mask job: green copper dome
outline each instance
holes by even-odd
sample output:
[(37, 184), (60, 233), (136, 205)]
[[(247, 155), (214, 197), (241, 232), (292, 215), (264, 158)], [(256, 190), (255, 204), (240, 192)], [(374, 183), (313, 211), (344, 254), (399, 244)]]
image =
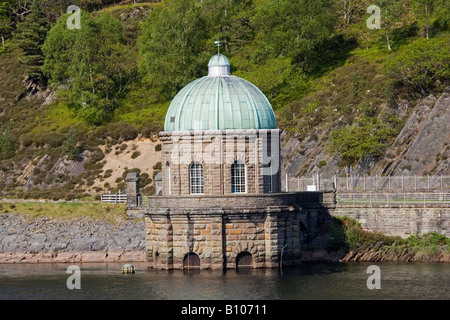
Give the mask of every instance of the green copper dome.
[(255, 86), (244, 79), (230, 75), (230, 61), (222, 54), (216, 54), (210, 60), (208, 65), (209, 69), (208, 76), (197, 79), (181, 89), (170, 104), (165, 120), (165, 131), (208, 130), (247, 129), (276, 129), (276, 122), (273, 110), (265, 95)]

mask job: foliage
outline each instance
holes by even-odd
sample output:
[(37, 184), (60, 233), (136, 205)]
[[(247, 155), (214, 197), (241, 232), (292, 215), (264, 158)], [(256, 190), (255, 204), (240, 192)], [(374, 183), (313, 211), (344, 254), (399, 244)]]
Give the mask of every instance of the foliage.
[(385, 65), (385, 72), (389, 78), (396, 80), (406, 85), (410, 85), (418, 90), (422, 95), (426, 95), (428, 90), (432, 87), (436, 80), (450, 79), (450, 37), (447, 36), (433, 38), (429, 40), (425, 39), (418, 40), (406, 46), (387, 61)]
[(8, 158), (12, 156), (16, 148), (16, 144), (15, 140), (8, 131), (3, 131), (0, 135), (0, 159), (3, 159)]
[(45, 78), (40, 67), (44, 64), (44, 56), (42, 52), (42, 46), (46, 38), (47, 33), (50, 27), (38, 1), (34, 1), (30, 8), (31, 12), (26, 18), (24, 22), (17, 24), (16, 39), (18, 45), (23, 51), (23, 55), (21, 58), (21, 62), (27, 65), (26, 73), (32, 81), (41, 82), (45, 82)]
[(407, 251), (416, 253), (421, 252), (433, 255), (439, 252), (441, 247), (446, 246), (450, 249), (450, 238), (436, 232), (432, 232), (421, 235), (412, 235), (405, 239), (394, 236), (388, 236), (378, 233), (374, 233), (363, 230), (360, 224), (355, 220), (345, 216), (341, 218), (334, 217), (329, 232), (330, 236), (327, 243), (327, 249), (331, 251), (335, 251), (341, 248), (348, 250), (352, 250), (360, 248), (370, 248), (376, 244), (380, 244), (377, 250), (381, 250), (385, 252), (391, 252), (402, 253)]
[(108, 13), (101, 14), (95, 21), (87, 12), (81, 12), (81, 19), (82, 28), (78, 29), (70, 29), (66, 27), (67, 14), (61, 16), (55, 26), (51, 29), (43, 47), (45, 57), (44, 72), (56, 86), (61, 81), (70, 87), (69, 98), (72, 107), (77, 111), (78, 115), (89, 123), (100, 124), (111, 119), (118, 99), (125, 91), (129, 83), (135, 75), (136, 58), (134, 52), (122, 42), (122, 28), (120, 22)]
[(380, 119), (364, 117), (361, 121), (351, 126), (340, 128), (331, 133), (330, 140), (329, 151), (334, 152), (338, 152), (342, 159), (341, 166), (355, 165), (357, 161), (366, 155), (379, 156), (383, 153), (392, 134), (392, 129), (387, 123)]
[(4, 204), (0, 208), (0, 213), (17, 214), (31, 220), (40, 217), (44, 217), (62, 220), (67, 220), (77, 218), (82, 218), (87, 217), (94, 220), (105, 221), (116, 223), (122, 222), (128, 219), (125, 213), (125, 204), (115, 204), (72, 202), (60, 202), (56, 203), (46, 202), (18, 202), (14, 204)]
[[(60, 177), (61, 190), (21, 190), (21, 184), (8, 178), (22, 170), (25, 164), (50, 154), (52, 164), (64, 153), (75, 159), (81, 147), (102, 157), (96, 150), (98, 144), (107, 144), (107, 150), (113, 150), (113, 145), (134, 139), (140, 134), (149, 138), (162, 129), (166, 110), (177, 91), (191, 81), (206, 74), (208, 60), (216, 51), (214, 40), (222, 40), (221, 52), (227, 55), (231, 62), (232, 73), (253, 82), (267, 95), (276, 113), (279, 128), (301, 140), (311, 138), (320, 146), (331, 144), (329, 151), (340, 153), (343, 165), (356, 163), (360, 157), (368, 154), (381, 156), (405, 119), (396, 102), (402, 100), (413, 106), (420, 96), (413, 89), (423, 94), (438, 93), (448, 84), (448, 27), (450, 20), (449, 2), (442, 0), (393, 1), (347, 0), (249, 0), (215, 1), (166, 0), (158, 3), (115, 4), (113, 0), (85, 0), (73, 3), (66, 0), (37, 0), (52, 28), (47, 34), (43, 47), (45, 58), (42, 70), (55, 94), (52, 103), (43, 105), (39, 94), (34, 97), (26, 93), (22, 83), (26, 67), (17, 60), (26, 61), (26, 56), (18, 47), (21, 30), (31, 17), (31, 1), (0, 0), (0, 37), (6, 38), (6, 48), (0, 56), (0, 134), (7, 131), (13, 151), (3, 152), (0, 166), (8, 172), (7, 185), (3, 180), (0, 188), (12, 193), (41, 197), (82, 196), (72, 190), (93, 184), (93, 177), (100, 172), (102, 163), (88, 162), (86, 174), (66, 181)], [(378, 3), (382, 10), (382, 30), (367, 30), (367, 6)], [(70, 4), (77, 4), (82, 10), (82, 29), (69, 30), (66, 25), (68, 14), (63, 14)], [(36, 178), (42, 188), (50, 180), (52, 172), (43, 168)], [(308, 157), (305, 167), (318, 162), (312, 157)], [(27, 32), (40, 30), (35, 23)], [(36, 48), (40, 40), (32, 43)], [(324, 159), (318, 166), (326, 165)]]
[(2, 51), (4, 48), (4, 42), (5, 38), (9, 36), (11, 33), (13, 29), (11, 22), (8, 16), (8, 12), (7, 5), (6, 1), (2, 0), (0, 0), (0, 39), (2, 43)]
[(171, 97), (180, 89), (188, 83), (204, 74), (208, 57), (203, 50), (208, 38), (206, 18), (201, 3), (184, 0), (172, 0), (163, 7), (154, 8), (142, 26), (141, 35), (138, 39), (139, 51), (142, 57), (142, 61), (140, 67), (142, 72), (146, 74), (146, 78), (151, 86), (155, 87), (167, 97)]
[(66, 138), (63, 145), (64, 150), (69, 160), (78, 160), (83, 150), (82, 146), (79, 143), (77, 138), (76, 131), (72, 128), (71, 128), (66, 135)]

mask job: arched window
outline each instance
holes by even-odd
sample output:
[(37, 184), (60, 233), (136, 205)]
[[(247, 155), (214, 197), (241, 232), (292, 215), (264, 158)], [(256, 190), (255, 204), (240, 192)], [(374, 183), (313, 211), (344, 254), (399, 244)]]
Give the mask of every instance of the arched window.
[(236, 161), (232, 164), (231, 169), (231, 192), (234, 193), (245, 193), (246, 191), (246, 187), (245, 164)]
[(203, 168), (201, 164), (202, 163), (196, 162), (191, 163), (189, 170), (190, 172), (190, 193), (193, 194), (200, 194), (204, 193), (203, 178)]

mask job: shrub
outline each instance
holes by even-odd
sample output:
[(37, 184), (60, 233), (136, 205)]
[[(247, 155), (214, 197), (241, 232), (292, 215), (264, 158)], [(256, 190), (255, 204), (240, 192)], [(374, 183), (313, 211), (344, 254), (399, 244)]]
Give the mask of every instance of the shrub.
[(433, 85), (436, 80), (443, 79), (448, 79), (450, 76), (450, 56), (448, 53), (450, 49), (450, 40), (447, 36), (426, 40), (428, 39), (420, 39), (408, 45), (385, 63), (385, 72), (389, 78), (393, 79), (416, 88), (422, 95), (426, 95), (429, 88)]
[(135, 159), (142, 154), (141, 153), (140, 151), (134, 151), (131, 156), (132, 159)]
[(162, 145), (161, 144), (157, 144), (155, 147), (155, 150), (156, 152), (161, 151), (162, 147)]
[(10, 135), (8, 131), (2, 131), (4, 132), (0, 134), (0, 159), (5, 159), (10, 157), (13, 155), (16, 148), (16, 142), (14, 138)]
[(161, 162), (157, 162), (153, 167), (154, 170), (156, 170), (160, 171), (162, 168), (162, 164)]

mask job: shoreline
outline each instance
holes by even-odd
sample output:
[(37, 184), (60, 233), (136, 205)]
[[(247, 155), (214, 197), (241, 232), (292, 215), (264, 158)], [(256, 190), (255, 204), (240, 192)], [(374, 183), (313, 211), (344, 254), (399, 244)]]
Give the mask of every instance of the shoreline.
[[(0, 253), (0, 264), (34, 264), (57, 263), (129, 263), (133, 262), (148, 263), (146, 250), (115, 250), (113, 251), (87, 251), (83, 252), (75, 251), (53, 252), (41, 252), (37, 253), (23, 252), (12, 252)], [(395, 253), (386, 253), (381, 251), (365, 250), (356, 249), (348, 252), (341, 250), (334, 252), (328, 252), (325, 250), (304, 251), (299, 263), (308, 262), (350, 263), (366, 262), (370, 262), (374, 263), (378, 262), (427, 263), (450, 263), (450, 253), (443, 250), (438, 254), (433, 255), (429, 254), (405, 252), (399, 254)], [(285, 264), (286, 268), (291, 265)]]
[(74, 251), (58, 252), (41, 252), (37, 253), (21, 252), (16, 252), (0, 253), (0, 264), (28, 264), (51, 263), (115, 263), (120, 262), (124, 263), (135, 262), (147, 262), (146, 257), (146, 252), (144, 251), (133, 250), (129, 251), (122, 251), (119, 250), (115, 251), (94, 251), (78, 252)]

